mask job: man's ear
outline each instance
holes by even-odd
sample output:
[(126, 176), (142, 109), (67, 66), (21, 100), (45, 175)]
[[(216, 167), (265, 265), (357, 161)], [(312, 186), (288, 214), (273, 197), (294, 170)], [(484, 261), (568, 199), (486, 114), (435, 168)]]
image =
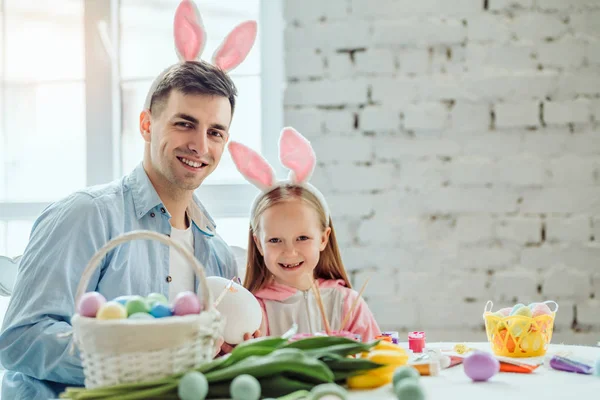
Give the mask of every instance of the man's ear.
[(262, 248), (262, 246), (258, 237), (254, 234), (253, 236), (254, 242), (257, 247), (258, 250), (262, 257), (263, 256), (264, 258), (264, 252)]
[(139, 126), (140, 132), (145, 142), (151, 142), (151, 116), (150, 111), (146, 109), (141, 112), (139, 118)]

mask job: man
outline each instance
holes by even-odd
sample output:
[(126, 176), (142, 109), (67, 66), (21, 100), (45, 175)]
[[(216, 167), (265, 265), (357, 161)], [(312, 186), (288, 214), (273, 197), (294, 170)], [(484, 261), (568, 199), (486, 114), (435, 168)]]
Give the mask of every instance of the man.
[[(196, 60), (197, 54), (169, 68), (154, 83), (139, 122), (141, 135), (145, 143), (143, 162), (129, 175), (115, 182), (79, 191), (49, 206), (34, 223), (28, 245), (20, 262), (19, 273), (0, 338), (0, 362), (8, 371), (3, 386), (3, 398), (47, 398), (50, 392), (57, 394), (67, 385), (83, 385), (84, 379), (79, 353), (70, 354), (71, 338), (59, 334), (71, 332), (70, 319), (75, 312), (74, 297), (85, 267), (97, 250), (114, 237), (129, 231), (141, 229), (151, 230), (170, 236), (188, 248), (207, 269), (207, 274), (231, 278), (238, 273), (233, 253), (215, 230), (215, 224), (193, 192), (217, 167), (229, 138), (229, 130), (235, 106), (236, 88), (223, 67)], [(108, 299), (129, 294), (147, 295), (152, 292), (162, 293), (173, 299), (178, 292), (197, 289), (197, 281), (191, 268), (174, 250), (156, 241), (138, 240), (126, 243), (109, 252), (95, 272), (86, 291), (99, 291)], [(251, 47), (246, 46), (237, 62), (241, 62)], [(43, 386), (31, 385), (43, 381)], [(184, 0), (181, 7), (190, 3)], [(225, 352), (231, 348), (225, 344)]]

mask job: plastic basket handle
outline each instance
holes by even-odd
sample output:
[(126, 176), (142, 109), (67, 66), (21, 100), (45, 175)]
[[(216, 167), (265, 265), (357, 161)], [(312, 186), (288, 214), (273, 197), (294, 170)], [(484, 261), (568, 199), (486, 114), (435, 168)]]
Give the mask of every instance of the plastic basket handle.
[(147, 230), (135, 230), (118, 236), (109, 241), (97, 251), (88, 263), (82, 275), (76, 294), (75, 304), (78, 304), (86, 289), (93, 273), (100, 264), (101, 261), (106, 255), (110, 251), (121, 244), (135, 240), (156, 240), (173, 248), (180, 253), (193, 268), (196, 275), (200, 278), (200, 282), (203, 298), (199, 298), (203, 303), (206, 309), (214, 309), (212, 295), (207, 284), (204, 266), (199, 262), (193, 254), (168, 236)]
[(493, 307), (493, 302), (490, 300), (489, 299), (484, 307), (484, 313), (488, 312), (492, 312), (491, 311)]

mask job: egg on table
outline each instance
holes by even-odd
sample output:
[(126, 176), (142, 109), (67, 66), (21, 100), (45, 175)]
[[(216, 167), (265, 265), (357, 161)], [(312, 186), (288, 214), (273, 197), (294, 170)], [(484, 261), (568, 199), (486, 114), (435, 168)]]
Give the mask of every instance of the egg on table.
[[(242, 342), (245, 333), (253, 333), (260, 328), (262, 320), (262, 310), (258, 301), (253, 294), (239, 284), (234, 282), (231, 287), (222, 298), (216, 308), (225, 318), (225, 324), (223, 338), (226, 343), (233, 344), (238, 344)], [(214, 302), (218, 298), (230, 282), (231, 280), (216, 276), (206, 277), (208, 286), (212, 294)]]

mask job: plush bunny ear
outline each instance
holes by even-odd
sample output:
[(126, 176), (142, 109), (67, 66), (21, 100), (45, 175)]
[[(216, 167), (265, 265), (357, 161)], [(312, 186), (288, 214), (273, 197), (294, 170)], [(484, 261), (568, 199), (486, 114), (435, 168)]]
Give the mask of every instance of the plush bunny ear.
[(297, 184), (303, 183), (308, 181), (312, 174), (316, 163), (316, 156), (309, 141), (294, 129), (290, 127), (285, 127), (281, 133), (279, 146), (280, 152), (280, 161), (286, 167), (291, 170), (290, 176), (290, 180)]
[(243, 62), (253, 46), (257, 35), (257, 25), (256, 21), (247, 21), (240, 24), (233, 29), (223, 41), (213, 54), (212, 63), (225, 71), (230, 71)]
[(180, 61), (191, 61), (199, 59), (204, 49), (206, 42), (206, 34), (200, 14), (194, 2), (190, 0), (182, 0), (176, 11), (174, 21), (174, 34), (176, 51)]
[(257, 187), (262, 191), (265, 191), (272, 187), (276, 181), (275, 172), (265, 159), (253, 150), (238, 142), (232, 141), (228, 144), (228, 149), (237, 168), (244, 178)]

